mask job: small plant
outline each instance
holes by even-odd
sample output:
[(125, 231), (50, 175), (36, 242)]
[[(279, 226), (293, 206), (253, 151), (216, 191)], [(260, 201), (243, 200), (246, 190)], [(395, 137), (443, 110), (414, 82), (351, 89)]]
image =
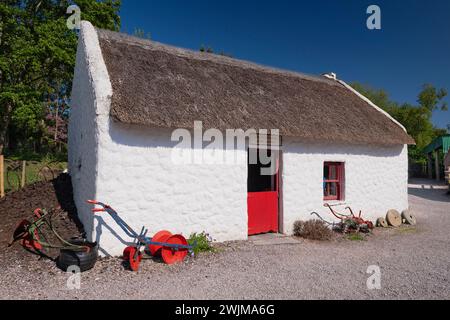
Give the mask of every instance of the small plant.
[(333, 232), (323, 221), (315, 219), (316, 220), (302, 221), (297, 221), (294, 223), (294, 227), (293, 231), (295, 236), (307, 239), (314, 240), (330, 240), (333, 236)]
[(211, 236), (207, 233), (206, 232), (203, 232), (199, 233), (192, 233), (187, 241), (188, 241), (188, 244), (194, 246), (193, 250), (194, 254), (195, 255), (196, 255), (201, 252), (214, 252), (216, 251), (212, 244), (213, 240)]
[(365, 241), (365, 237), (360, 233), (359, 232), (355, 233), (352, 233), (347, 235), (347, 239), (353, 241)]

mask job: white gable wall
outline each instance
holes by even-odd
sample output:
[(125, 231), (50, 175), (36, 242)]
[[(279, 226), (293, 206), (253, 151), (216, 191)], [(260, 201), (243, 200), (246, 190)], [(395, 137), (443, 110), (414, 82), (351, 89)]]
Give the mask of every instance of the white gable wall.
[(71, 100), (71, 112), (69, 122), (68, 149), (68, 167), (74, 190), (74, 200), (77, 207), (79, 216), (88, 234), (93, 227), (93, 222), (89, 206), (84, 202), (89, 199), (95, 198), (97, 177), (97, 168), (98, 136), (97, 115), (102, 108), (106, 110), (111, 94), (109, 79), (105, 67), (102, 71), (102, 58), (95, 31), (90, 23), (82, 22), (82, 27), (78, 44)]

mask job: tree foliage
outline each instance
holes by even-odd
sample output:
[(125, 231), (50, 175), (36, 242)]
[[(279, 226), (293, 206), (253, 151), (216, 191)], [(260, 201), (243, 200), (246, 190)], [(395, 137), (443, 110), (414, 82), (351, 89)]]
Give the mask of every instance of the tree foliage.
[(416, 142), (416, 146), (409, 147), (409, 155), (411, 160), (417, 162), (425, 162), (425, 156), (422, 152), (423, 148), (433, 141), (433, 139), (445, 133), (445, 129), (436, 128), (432, 123), (431, 119), (434, 111), (439, 110), (447, 111), (448, 107), (444, 100), (448, 92), (444, 89), (438, 89), (430, 84), (424, 84), (421, 91), (418, 95), (417, 104), (399, 103), (391, 100), (387, 92), (381, 89), (374, 89), (368, 86), (353, 82), (352, 87), (365, 96), (378, 106), (387, 112), (403, 125)]
[[(57, 124), (65, 125), (67, 114), (68, 98), (71, 90), (77, 43), (77, 36), (75, 32), (68, 29), (66, 23), (68, 16), (66, 12), (68, 6), (75, 2), (67, 0), (2, 0), (0, 6), (0, 154), (5, 146), (12, 149), (33, 147), (37, 151), (56, 139), (51, 139), (51, 135), (58, 140)], [(120, 29), (120, 18), (118, 14), (121, 2), (117, 0), (77, 0), (76, 4), (81, 8), (81, 18), (89, 21), (98, 27), (115, 30)], [(55, 132), (50, 131), (54, 121)]]

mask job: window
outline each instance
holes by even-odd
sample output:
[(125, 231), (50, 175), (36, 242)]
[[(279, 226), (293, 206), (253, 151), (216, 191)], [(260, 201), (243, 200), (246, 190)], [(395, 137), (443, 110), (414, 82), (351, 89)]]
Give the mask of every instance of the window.
[(344, 162), (324, 162), (324, 179), (323, 183), (324, 193), (324, 200), (344, 200)]

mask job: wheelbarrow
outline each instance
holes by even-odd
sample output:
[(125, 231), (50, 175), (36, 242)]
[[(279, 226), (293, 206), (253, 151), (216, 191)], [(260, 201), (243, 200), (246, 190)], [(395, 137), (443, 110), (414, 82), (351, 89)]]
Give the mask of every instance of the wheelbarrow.
[(140, 263), (143, 258), (143, 254), (142, 250), (144, 247), (144, 252), (153, 256), (161, 256), (163, 261), (167, 264), (175, 264), (183, 261), (187, 255), (192, 253), (197, 244), (189, 245), (185, 237), (180, 234), (173, 235), (171, 232), (165, 230), (157, 232), (152, 238), (147, 237), (148, 229), (142, 227), (140, 232), (138, 233), (131, 228), (118, 214), (111, 206), (94, 200), (88, 200), (87, 203), (102, 207), (92, 209), (92, 213), (107, 212), (118, 225), (129, 237), (133, 239), (133, 245), (126, 247), (123, 252), (123, 260), (128, 263), (131, 270), (134, 271), (138, 271)]

